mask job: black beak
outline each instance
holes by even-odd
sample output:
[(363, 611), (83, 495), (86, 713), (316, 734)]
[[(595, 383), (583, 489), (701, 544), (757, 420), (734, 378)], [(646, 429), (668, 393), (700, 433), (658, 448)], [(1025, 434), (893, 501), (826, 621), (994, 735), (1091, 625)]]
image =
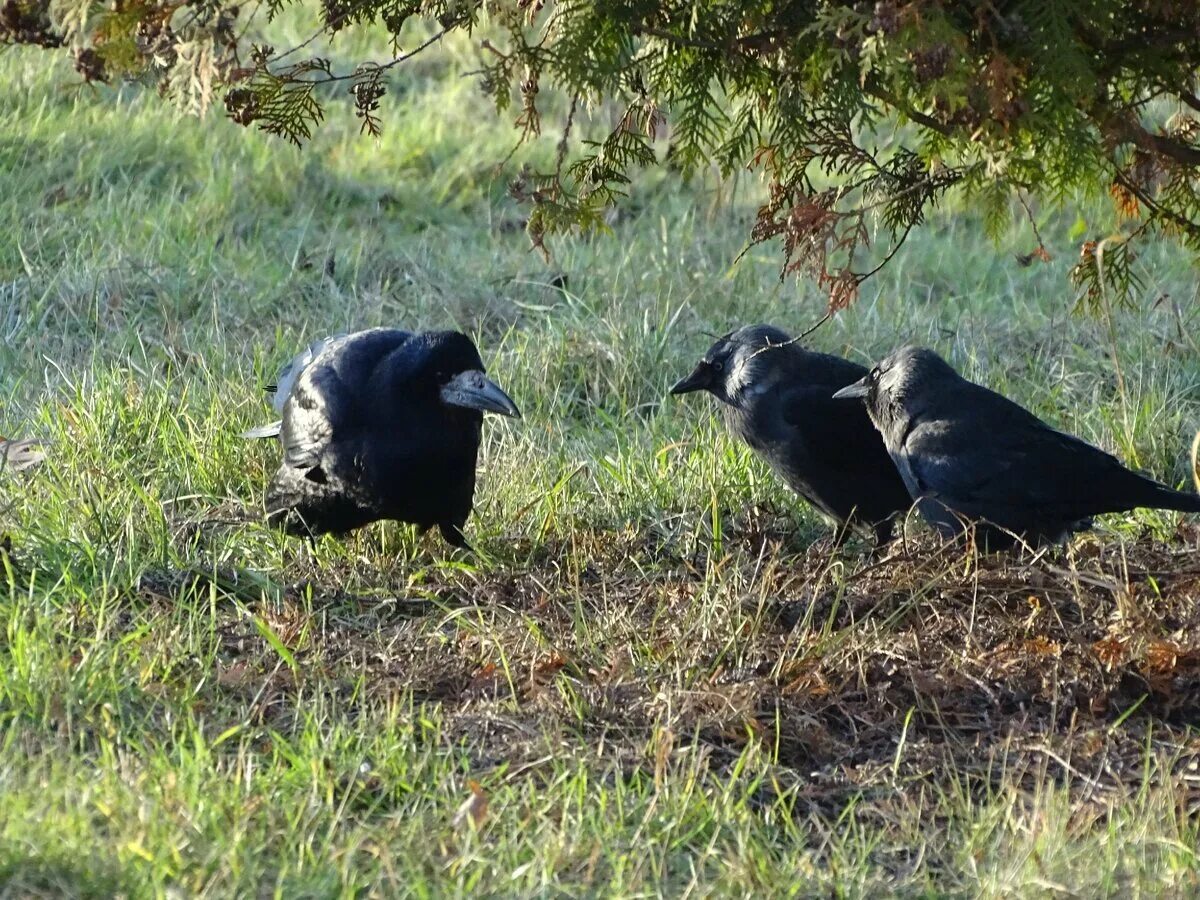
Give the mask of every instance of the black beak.
[(841, 389), (832, 395), (833, 399), (865, 398), (869, 393), (868, 379), (869, 375)]
[(491, 412), (514, 418), (521, 418), (521, 414), (512, 399), (497, 385), (486, 377), (481, 370), (467, 370), (456, 375), (440, 390), (443, 403), (486, 412)]
[(680, 395), (710, 388), (713, 383), (713, 368), (707, 361), (701, 360), (690, 374), (677, 382), (671, 387), (669, 393), (673, 395)]

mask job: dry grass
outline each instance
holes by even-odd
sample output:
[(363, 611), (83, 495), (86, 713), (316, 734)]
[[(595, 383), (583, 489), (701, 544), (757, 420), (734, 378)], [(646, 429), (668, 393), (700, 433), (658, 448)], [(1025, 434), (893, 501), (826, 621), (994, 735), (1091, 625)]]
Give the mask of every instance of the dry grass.
[[(1167, 543), (1148, 537), (1126, 543), (1091, 537), (1035, 558), (983, 557), (921, 531), (880, 561), (833, 551), (827, 539), (796, 553), (770, 515), (728, 529), (720, 556), (639, 530), (576, 531), (567, 542), (510, 542), (491, 572), (439, 563), (418, 549), (419, 571), (403, 565), (383, 578), (353, 552), (333, 570), (298, 552), (273, 577), (249, 572), (144, 572), (127, 604), (129, 622), (169, 620), (183, 598), (207, 596), (216, 607), (213, 626), (218, 648), (205, 692), (233, 717), (212, 716), (204, 725), (211, 738), (242, 725), (267, 753), (273, 735), (294, 733), (313, 692), (347, 702), (438, 709), (440, 744), (460, 748), (473, 783), (552, 790), (555, 772), (574, 762), (598, 780), (644, 776), (663, 786), (677, 767), (717, 781), (738, 777), (749, 748), (761, 759), (751, 803), (767, 808), (785, 798), (790, 815), (829, 835), (810, 860), (829, 863), (848, 809), (858, 827), (902, 845), (920, 828), (919, 843), (869, 850), (874, 874), (904, 885), (924, 866), (950, 866), (952, 834), (936, 816), (947, 790), (980, 807), (1001, 801), (1041, 818), (1040, 797), (1058, 790), (1069, 808), (1065, 837), (1095, 832), (1123, 805), (1154, 791), (1170, 791), (1180, 824), (1191, 830), (1200, 808), (1200, 613), (1196, 526), (1183, 525)], [(386, 798), (388, 781), (368, 773), (351, 776), (356, 792)], [(146, 687), (168, 699), (174, 686), (157, 682)], [(344, 585), (371, 581), (370, 595), (346, 589)]]

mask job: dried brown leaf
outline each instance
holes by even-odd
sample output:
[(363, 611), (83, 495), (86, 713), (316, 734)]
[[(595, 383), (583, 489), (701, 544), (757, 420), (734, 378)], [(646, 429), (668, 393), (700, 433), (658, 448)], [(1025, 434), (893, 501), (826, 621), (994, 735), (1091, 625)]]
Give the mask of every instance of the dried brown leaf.
[(469, 794), (456, 811), (451, 824), (457, 829), (467, 825), (476, 830), (481, 827), (486, 819), (489, 808), (489, 799), (479, 782), (469, 778), (468, 783)]

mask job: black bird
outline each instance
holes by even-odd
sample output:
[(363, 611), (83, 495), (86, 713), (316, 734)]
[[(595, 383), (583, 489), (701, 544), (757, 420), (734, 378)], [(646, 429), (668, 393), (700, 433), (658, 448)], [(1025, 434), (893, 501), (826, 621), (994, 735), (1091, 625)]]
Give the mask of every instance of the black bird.
[(1114, 457), (1080, 439), (1054, 429), (1023, 408), (991, 390), (963, 378), (932, 350), (909, 347), (897, 350), (879, 362), (866, 377), (834, 394), (837, 398), (861, 397), (923, 517), (947, 537), (962, 533), (966, 522), (982, 522), (975, 535), (982, 546), (995, 551), (1013, 545), (1014, 535), (1033, 546), (1061, 542), (1077, 531), (1091, 527), (1091, 516), (1146, 507), (1200, 512), (1200, 496), (1175, 490), (1128, 469)]
[(894, 516), (910, 509), (910, 495), (864, 409), (834, 400), (831, 393), (866, 375), (866, 368), (842, 358), (804, 349), (781, 330), (767, 325), (752, 325), (730, 333), (716, 341), (690, 374), (670, 388), (673, 395), (705, 390), (722, 402), (727, 425), (772, 467), (796, 493), (842, 526), (870, 527), (880, 546), (891, 539)]
[(393, 519), (417, 525), (422, 532), (435, 525), (450, 545), (468, 547), (461, 530), (472, 508), (476, 463), (484, 411), (520, 418), (519, 410), (507, 394), (485, 376), (483, 363), (473, 342), (461, 333), (449, 331), (413, 333), (390, 329), (373, 329), (330, 340), (299, 373), (284, 405), (280, 437), (285, 455), (266, 492), (267, 517), (294, 534), (344, 533), (378, 520)]

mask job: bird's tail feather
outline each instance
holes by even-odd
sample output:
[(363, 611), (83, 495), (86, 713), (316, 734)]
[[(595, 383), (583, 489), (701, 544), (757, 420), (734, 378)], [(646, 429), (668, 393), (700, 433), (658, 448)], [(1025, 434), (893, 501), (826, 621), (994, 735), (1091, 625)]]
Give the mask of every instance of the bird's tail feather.
[(279, 420), (269, 424), (252, 428), (245, 431), (241, 432), (240, 437), (248, 439), (256, 439), (277, 437), (280, 433), (283, 421)]
[(267, 489), (265, 503), (268, 523), (294, 535), (342, 534), (380, 517), (371, 510), (362, 508), (353, 498), (338, 490), (329, 490), (326, 485), (316, 483), (289, 469), (283, 469), (275, 475)]
[(276, 484), (272, 484), (266, 497), (266, 520), (269, 525), (280, 528), (288, 534), (304, 536), (321, 533), (322, 529), (315, 527), (319, 518), (313, 513), (320, 507), (311, 496), (292, 492)]
[(14, 471), (21, 471), (35, 467), (44, 461), (46, 455), (42, 448), (43, 442), (35, 439), (17, 440), (0, 440), (0, 469), (8, 468)]
[(1178, 491), (1158, 484), (1155, 494), (1155, 502), (1146, 505), (1158, 508), (1174, 510), (1184, 512), (1200, 513), (1200, 494)]

